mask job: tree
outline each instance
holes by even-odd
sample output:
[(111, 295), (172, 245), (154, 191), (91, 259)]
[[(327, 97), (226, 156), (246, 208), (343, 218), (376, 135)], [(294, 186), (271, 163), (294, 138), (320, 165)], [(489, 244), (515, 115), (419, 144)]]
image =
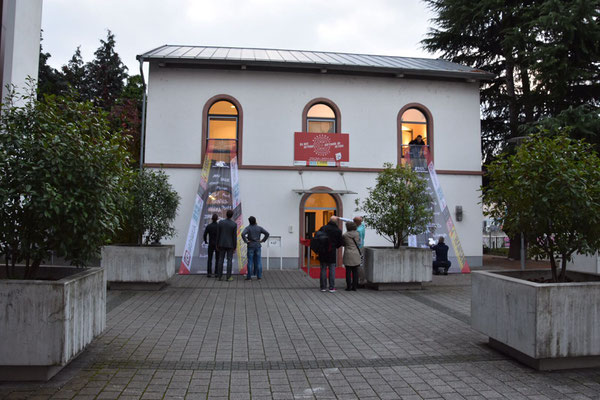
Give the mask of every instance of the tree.
[[(510, 1), (487, 0), (474, 3), (467, 0), (424, 0), (438, 14), (434, 21), (438, 27), (431, 30), (423, 43), (425, 48), (431, 51), (441, 51), (443, 58), (496, 73), (496, 79), (482, 87), (481, 95), (482, 107), (482, 131), (484, 163), (489, 162), (503, 150), (507, 143), (507, 139), (520, 136), (543, 118), (556, 116), (568, 108), (585, 105), (590, 117), (600, 118), (598, 111), (600, 92), (600, 0), (576, 0)], [(600, 137), (596, 137), (593, 143), (600, 144)]]
[[(437, 15), (434, 19), (437, 27), (431, 30), (422, 45), (430, 51), (442, 51), (442, 57), (452, 61), (496, 73), (496, 79), (481, 88), (483, 161), (486, 165), (507, 148), (509, 140), (538, 130), (538, 121), (548, 118), (556, 120), (547, 123), (557, 125), (574, 112), (567, 111), (573, 106), (580, 120), (571, 121), (571, 134), (589, 133), (585, 136), (600, 150), (600, 135), (588, 128), (598, 125), (600, 120), (599, 98), (600, 94), (600, 0), (570, 0), (514, 1), (486, 0), (478, 2), (463, 0), (424, 0)], [(516, 236), (511, 236), (510, 258), (519, 258), (520, 242)]]
[(80, 45), (78, 46), (71, 59), (62, 68), (62, 73), (64, 81), (76, 92), (80, 100), (91, 100), (90, 90), (87, 84), (87, 75), (85, 65), (81, 55)]
[(131, 161), (132, 166), (138, 166), (140, 157), (140, 149), (142, 106), (144, 88), (141, 75), (135, 75), (127, 78), (127, 83), (120, 97), (112, 108), (110, 114), (111, 123), (123, 131), (124, 135), (127, 135), (128, 149), (132, 156)]
[(50, 53), (44, 53), (42, 45), (42, 38), (40, 35), (40, 49), (38, 71), (38, 95), (41, 100), (44, 94), (59, 94), (65, 90), (65, 84), (62, 80), (62, 76), (58, 71), (47, 64), (48, 59), (51, 57)]
[(129, 202), (125, 213), (127, 217), (125, 226), (134, 232), (139, 243), (149, 244), (154, 243), (159, 243), (161, 239), (171, 237), (176, 233), (172, 225), (177, 214), (180, 198), (177, 192), (173, 189), (168, 180), (168, 176), (162, 171), (144, 170), (133, 173), (129, 188)]
[[(25, 263), (25, 278), (34, 279), (39, 266), (52, 251), (79, 266), (86, 265), (119, 226), (121, 218), (119, 213), (127, 199), (124, 181), (127, 174), (127, 155), (122, 134), (110, 130), (106, 113), (89, 103), (78, 102), (69, 97), (45, 96), (39, 101), (31, 89), (25, 96), (11, 93), (2, 106), (0, 118), (0, 254), (5, 255), (7, 276), (15, 276), (15, 264)], [(22, 100), (23, 106), (15, 106), (15, 100)]]
[[(506, 155), (489, 165), (490, 186), (482, 188), (482, 201), (490, 207), (488, 214), (497, 220), (506, 232), (514, 234), (524, 232), (531, 248), (537, 254), (542, 254), (550, 260), (554, 282), (565, 281), (567, 263), (575, 252), (586, 254), (595, 253), (600, 247), (600, 159), (591, 146), (584, 142), (570, 138), (565, 131), (545, 131), (528, 137), (513, 155)], [(558, 269), (558, 260), (560, 260), (560, 273)]]
[(424, 232), (432, 218), (431, 199), (427, 191), (427, 181), (417, 172), (413, 171), (409, 165), (399, 165), (395, 167), (390, 163), (385, 163), (383, 171), (378, 174), (375, 188), (368, 188), (370, 194), (361, 205), (360, 200), (356, 198), (357, 211), (365, 211), (364, 221), (366, 225), (375, 229), (378, 234), (382, 235), (393, 244), (394, 248), (399, 248), (407, 239), (409, 235), (415, 235)]
[(114, 35), (109, 29), (106, 40), (101, 40), (101, 45), (95, 52), (95, 59), (87, 64), (88, 79), (90, 94), (95, 104), (106, 110), (110, 110), (117, 100), (122, 94), (127, 76), (127, 68), (122, 62), (115, 50), (115, 40)]

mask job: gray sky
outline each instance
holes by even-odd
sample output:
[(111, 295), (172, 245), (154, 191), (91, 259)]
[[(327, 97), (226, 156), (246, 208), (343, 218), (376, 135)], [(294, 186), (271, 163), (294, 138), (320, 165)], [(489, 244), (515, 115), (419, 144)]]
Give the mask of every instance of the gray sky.
[(420, 0), (187, 0), (44, 0), (42, 22), (44, 51), (51, 54), (49, 64), (57, 69), (66, 63), (80, 44), (84, 61), (90, 61), (109, 28), (116, 35), (117, 51), (133, 75), (140, 72), (135, 56), (164, 44), (275, 48), (360, 53), (435, 58), (421, 49), (419, 42), (424, 38), (433, 15)]

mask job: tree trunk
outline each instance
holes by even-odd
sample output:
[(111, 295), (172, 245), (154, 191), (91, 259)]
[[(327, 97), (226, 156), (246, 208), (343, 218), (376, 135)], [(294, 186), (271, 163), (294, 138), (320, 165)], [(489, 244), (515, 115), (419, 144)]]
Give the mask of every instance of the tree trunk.
[(553, 282), (558, 282), (558, 278), (556, 262), (553, 251), (550, 251), (549, 255), (550, 255), (551, 268), (552, 272), (552, 278)]
[(567, 257), (564, 253), (560, 256), (562, 257), (561, 262), (561, 269), (559, 278), (559, 282), (565, 282), (566, 280), (566, 271), (567, 261)]
[[(510, 234), (509, 237), (510, 242), (509, 249), (508, 258), (515, 260), (520, 260), (521, 254), (521, 233), (512, 236)], [(525, 257), (527, 260), (527, 241), (525, 241)]]

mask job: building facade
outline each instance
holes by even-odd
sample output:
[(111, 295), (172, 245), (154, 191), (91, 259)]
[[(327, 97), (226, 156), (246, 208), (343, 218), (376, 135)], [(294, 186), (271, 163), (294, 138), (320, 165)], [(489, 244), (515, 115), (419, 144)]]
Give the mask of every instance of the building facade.
[[(481, 156), (479, 94), (480, 80), (490, 79), (490, 74), (444, 61), (395, 57), (258, 49), (164, 46), (137, 57), (141, 63), (149, 62), (147, 114), (144, 163), (147, 167), (164, 169), (182, 199), (175, 224), (178, 234), (171, 242), (176, 245), (176, 255), (181, 257), (185, 243), (208, 140), (225, 138), (237, 141), (240, 189), (244, 218), (253, 215), (272, 235), (281, 237), (281, 247), (273, 250), (272, 256), (282, 256), (284, 268), (299, 268), (306, 253), (299, 239), (306, 239), (332, 214), (350, 218), (358, 214), (354, 200), (367, 198), (368, 188), (374, 186), (377, 173), (385, 162), (402, 163), (406, 157), (408, 143), (420, 135), (429, 149), (450, 211), (461, 210), (461, 218), (454, 221), (469, 266), (480, 266), (482, 261), (481, 226), (483, 217), (479, 199), (481, 180)], [(298, 163), (296, 132), (316, 132), (347, 134), (347, 161), (330, 163)], [(367, 227), (366, 246), (385, 246), (390, 244)]]

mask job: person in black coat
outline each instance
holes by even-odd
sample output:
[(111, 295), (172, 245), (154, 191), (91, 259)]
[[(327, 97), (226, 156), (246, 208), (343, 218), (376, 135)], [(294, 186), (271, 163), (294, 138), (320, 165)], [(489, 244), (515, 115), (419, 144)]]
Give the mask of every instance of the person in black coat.
[(215, 273), (216, 273), (219, 254), (217, 250), (217, 235), (218, 223), (217, 225), (218, 215), (213, 213), (212, 218), (212, 222), (206, 226), (203, 235), (203, 240), (205, 244), (208, 244), (208, 250), (207, 257), (208, 255), (207, 266), (207, 277), (212, 277), (212, 264), (213, 254), (215, 254)]
[(322, 226), (319, 230), (325, 232), (328, 238), (326, 249), (319, 252), (318, 257), (320, 264), (320, 288), (322, 292), (327, 292), (327, 271), (329, 271), (329, 291), (333, 293), (336, 291), (335, 286), (335, 273), (337, 249), (343, 245), (342, 236), (342, 232), (338, 226), (338, 217), (332, 216), (327, 224)]
[(439, 268), (442, 268), (444, 276), (448, 274), (448, 270), (452, 264), (448, 259), (448, 246), (444, 242), (444, 237), (439, 237), (438, 243), (429, 247), (436, 252), (436, 259), (433, 263), (433, 275), (439, 275)]
[(217, 228), (217, 250), (219, 253), (217, 268), (216, 273), (218, 279), (222, 280), (224, 260), (225, 256), (227, 256), (227, 281), (233, 281), (232, 272), (232, 268), (233, 254), (237, 246), (237, 224), (232, 220), (233, 212), (232, 210), (228, 210), (226, 214), (227, 215), (227, 219), (219, 221)]

